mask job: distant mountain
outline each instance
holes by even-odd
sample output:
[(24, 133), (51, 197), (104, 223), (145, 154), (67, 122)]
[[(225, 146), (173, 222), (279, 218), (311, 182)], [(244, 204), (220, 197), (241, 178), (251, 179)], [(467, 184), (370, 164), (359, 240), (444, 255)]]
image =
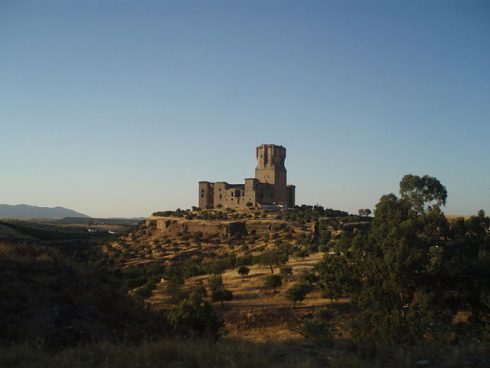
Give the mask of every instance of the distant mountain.
[(24, 204), (14, 205), (0, 204), (0, 218), (9, 218), (13, 219), (28, 218), (63, 218), (67, 217), (86, 218), (90, 218), (87, 215), (68, 209), (61, 207), (53, 207), (55, 208), (33, 206)]

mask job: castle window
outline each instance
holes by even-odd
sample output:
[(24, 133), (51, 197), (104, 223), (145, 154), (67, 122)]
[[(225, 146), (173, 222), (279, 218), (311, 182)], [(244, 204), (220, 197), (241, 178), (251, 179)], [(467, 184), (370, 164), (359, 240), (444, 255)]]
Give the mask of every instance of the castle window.
[(201, 194), (201, 198), (204, 198), (204, 194)]
[(220, 200), (222, 197), (221, 193), (219, 196)]

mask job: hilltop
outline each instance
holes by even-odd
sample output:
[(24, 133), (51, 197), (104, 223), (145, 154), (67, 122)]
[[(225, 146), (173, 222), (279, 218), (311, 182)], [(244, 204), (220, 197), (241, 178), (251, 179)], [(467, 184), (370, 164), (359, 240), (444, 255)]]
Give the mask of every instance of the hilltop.
[(90, 217), (86, 215), (73, 210), (62, 207), (41, 207), (23, 204), (14, 205), (0, 204), (0, 218), (20, 219), (35, 218), (63, 218), (67, 217), (86, 218)]

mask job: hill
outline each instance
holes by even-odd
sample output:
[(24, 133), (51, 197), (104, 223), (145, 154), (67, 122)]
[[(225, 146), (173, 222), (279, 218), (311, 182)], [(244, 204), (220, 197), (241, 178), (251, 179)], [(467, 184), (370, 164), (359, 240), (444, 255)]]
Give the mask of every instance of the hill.
[[(176, 294), (188, 292), (203, 285), (210, 300), (212, 291), (208, 284), (212, 275), (221, 274), (224, 287), (233, 293), (234, 298), (222, 307), (220, 300), (211, 300), (218, 314), (223, 318), (228, 336), (259, 343), (282, 340), (301, 339), (300, 329), (304, 319), (318, 308), (327, 305), (339, 311), (348, 313), (348, 307), (343, 299), (333, 303), (327, 298), (322, 297), (320, 290), (311, 291), (299, 308), (292, 309), (292, 303), (286, 297), (287, 290), (295, 284), (313, 276), (312, 271), (328, 250), (327, 243), (339, 242), (343, 234), (350, 234), (369, 225), (370, 220), (340, 213), (332, 213), (323, 209), (306, 208), (286, 211), (259, 210), (237, 211), (232, 210), (170, 211), (155, 213), (131, 232), (110, 241), (103, 246), (104, 253), (114, 262), (131, 294), (144, 300), (151, 310), (160, 311), (170, 310), (175, 305)], [(291, 269), (281, 285), (274, 292), (263, 286), (268, 276), (281, 274), (281, 266)], [(249, 268), (249, 274), (242, 278), (237, 271), (242, 266)], [(277, 255), (278, 259), (271, 262), (265, 260), (265, 254)], [(181, 280), (180, 286), (175, 285), (176, 278)]]
[(91, 244), (96, 241), (114, 237), (126, 233), (138, 225), (140, 221), (127, 219), (103, 219), (66, 217), (61, 219), (38, 218), (34, 219), (0, 219), (0, 240), (14, 242), (43, 244), (55, 242), (59, 244), (63, 243), (68, 244), (78, 243), (81, 245), (86, 245)]
[(13, 219), (28, 218), (62, 218), (67, 217), (88, 218), (90, 217), (86, 215), (73, 210), (61, 207), (53, 207), (55, 208), (33, 206), (24, 204), (14, 205), (0, 204), (0, 218), (9, 218)]
[(28, 341), (38, 341), (55, 348), (103, 339), (112, 339), (116, 336), (130, 336), (135, 339), (149, 336), (148, 324), (156, 322), (135, 303), (92, 270), (80, 264), (76, 264), (57, 249), (38, 245), (16, 245), (0, 242), (0, 278), (3, 284), (0, 293), (0, 344)]

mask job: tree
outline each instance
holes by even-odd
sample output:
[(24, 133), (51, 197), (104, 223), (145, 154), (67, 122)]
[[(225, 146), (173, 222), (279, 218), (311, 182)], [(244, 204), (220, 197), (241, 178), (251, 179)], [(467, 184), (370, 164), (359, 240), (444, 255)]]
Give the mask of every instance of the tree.
[(226, 269), (231, 267), (229, 259), (223, 259), (218, 259), (208, 265), (209, 270), (215, 275), (221, 275)]
[(208, 283), (211, 289), (211, 299), (213, 302), (220, 301), (223, 308), (224, 301), (229, 301), (233, 299), (233, 293), (229, 290), (225, 288), (221, 275), (213, 275), (208, 278)]
[(320, 281), (318, 276), (314, 271), (308, 270), (303, 270), (301, 274), (300, 273), (299, 281), (302, 283), (308, 284), (311, 289), (316, 282)]
[(301, 283), (297, 283), (288, 289), (287, 288), (285, 295), (287, 299), (293, 303), (293, 306), (296, 306), (297, 303), (301, 303), (305, 298), (307, 294), (310, 290), (310, 286), (307, 284)]
[(358, 213), (360, 217), (366, 216), (370, 216), (371, 212), (371, 210), (369, 209), (360, 209), (359, 208)]
[(246, 266), (240, 266), (237, 271), (238, 273), (242, 278), (243, 281), (244, 277), (248, 275), (250, 271), (250, 269)]
[(224, 301), (229, 301), (233, 299), (233, 293), (229, 290), (227, 289), (223, 286), (212, 290), (212, 293), (211, 297), (213, 302), (220, 301), (221, 303), (221, 307), (225, 306), (224, 305)]
[(176, 332), (187, 337), (203, 337), (208, 336), (216, 339), (218, 337), (223, 326), (223, 322), (218, 318), (210, 304), (203, 300), (201, 295), (199, 293), (195, 293), (183, 300), (175, 307), (171, 310), (168, 317), (170, 324)]
[(427, 175), (423, 177), (407, 175), (400, 182), (400, 198), (393, 194), (383, 195), (376, 206), (371, 229), (346, 239), (342, 248), (337, 248), (336, 256), (326, 255), (323, 262), (318, 267), (321, 285), (333, 298), (343, 292), (350, 292), (357, 311), (353, 321), (353, 337), (362, 347), (373, 342), (377, 345), (413, 343), (430, 334), (433, 339), (448, 337), (448, 331), (458, 332), (452, 322), (457, 312), (468, 311), (473, 326), (478, 329), (487, 324), (490, 307), (484, 301), (490, 289), (490, 279), (488, 270), (490, 249), (485, 224), (484, 212), (467, 220), (460, 219), (450, 225), (441, 209), (447, 198), (446, 188), (436, 179)]
[(261, 265), (265, 265), (270, 267), (271, 273), (274, 273), (274, 266), (278, 266), (286, 263), (288, 258), (288, 256), (284, 254), (279, 252), (276, 250), (269, 249), (267, 250), (266, 250), (260, 255), (259, 262)]
[(401, 198), (408, 201), (413, 209), (420, 213), (421, 213), (428, 207), (438, 206), (438, 207), (446, 205), (447, 193), (446, 188), (434, 177), (426, 175), (422, 177), (416, 175), (408, 174), (403, 177), (400, 183), (400, 192)]
[(345, 257), (338, 255), (328, 255), (328, 253), (318, 267), (319, 275), (320, 287), (331, 300), (332, 303), (344, 293), (350, 292), (351, 290), (355, 289), (356, 280), (354, 275), (350, 272), (349, 265)]
[(330, 344), (333, 342), (333, 338), (337, 331), (334, 321), (335, 317), (335, 313), (328, 308), (324, 307), (316, 310), (315, 311), (310, 319), (307, 319), (303, 325), (300, 332), (303, 336), (319, 343), (325, 344)]
[(274, 274), (272, 275), (270, 275), (266, 276), (265, 280), (264, 285), (267, 289), (273, 289), (273, 293), (276, 293), (276, 289), (281, 286), (282, 286), (282, 278), (280, 275)]

